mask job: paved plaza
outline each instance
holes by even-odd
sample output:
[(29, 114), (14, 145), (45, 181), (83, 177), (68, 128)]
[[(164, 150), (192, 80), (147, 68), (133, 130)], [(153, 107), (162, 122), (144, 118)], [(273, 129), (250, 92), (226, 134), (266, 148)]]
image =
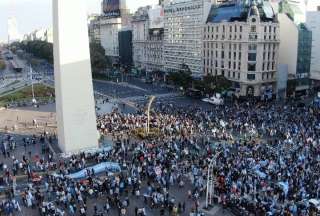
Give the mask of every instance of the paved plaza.
[[(2, 200), (8, 200), (12, 195), (9, 190), (14, 182), (5, 173), (16, 172), (16, 182), (14, 203), (18, 202), (23, 214), (40, 215), (39, 211), (46, 211), (42, 215), (49, 215), (51, 206), (58, 215), (176, 215), (206, 215), (210, 216), (231, 215), (285, 215), (289, 212), (299, 212), (299, 215), (312, 215), (314, 210), (308, 201), (319, 197), (317, 162), (319, 155), (318, 139), (319, 111), (309, 103), (287, 103), (239, 102), (227, 103), (223, 106), (214, 106), (159, 87), (158, 91), (152, 92), (153, 84), (114, 83), (104, 82), (105, 88), (96, 93), (97, 128), (112, 148), (99, 153), (64, 156), (57, 147), (55, 113), (54, 104), (42, 105), (38, 108), (32, 107), (24, 107), (0, 110), (2, 150), (3, 156), (0, 160), (2, 164)], [(207, 168), (211, 158), (217, 153), (215, 172), (215, 200), (219, 202), (209, 211), (204, 211), (207, 173)], [(151, 130), (159, 136), (142, 139), (140, 131), (144, 129), (146, 123), (145, 106), (148, 100), (148, 95), (157, 95), (151, 111)], [(110, 171), (98, 173), (87, 168), (107, 162), (112, 162), (120, 165), (122, 172)], [(79, 179), (70, 179), (66, 176), (85, 169), (85, 176)], [(305, 166), (310, 167), (301, 173), (298, 168), (290, 169), (289, 163), (293, 167)], [(42, 176), (41, 183), (34, 182), (38, 175)], [(118, 97), (114, 96), (112, 89), (116, 88)], [(306, 186), (296, 191), (298, 184)], [(22, 168), (16, 166), (21, 163)]]

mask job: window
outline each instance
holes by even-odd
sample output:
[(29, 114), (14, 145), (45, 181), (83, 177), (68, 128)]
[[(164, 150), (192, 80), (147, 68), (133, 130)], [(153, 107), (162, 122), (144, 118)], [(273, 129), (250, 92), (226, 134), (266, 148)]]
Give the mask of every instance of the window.
[(256, 26), (251, 26), (251, 32), (255, 33), (256, 31)]
[(248, 61), (256, 61), (256, 53), (248, 53)]
[(250, 64), (249, 62), (248, 67), (248, 71), (256, 71), (256, 64)]
[(250, 80), (255, 80), (255, 74), (247, 74), (247, 79)]

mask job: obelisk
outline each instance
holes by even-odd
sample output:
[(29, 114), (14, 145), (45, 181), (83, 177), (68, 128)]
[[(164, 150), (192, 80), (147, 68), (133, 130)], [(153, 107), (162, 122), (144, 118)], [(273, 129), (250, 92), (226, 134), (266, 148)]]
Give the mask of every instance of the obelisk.
[(94, 100), (90, 57), (88, 31), (85, 0), (52, 0), (53, 5), (53, 19), (54, 63), (55, 90), (56, 98), (56, 106), (58, 133), (58, 140), (59, 146), (63, 152), (78, 152), (82, 150), (98, 147), (98, 140), (96, 124), (95, 105)]

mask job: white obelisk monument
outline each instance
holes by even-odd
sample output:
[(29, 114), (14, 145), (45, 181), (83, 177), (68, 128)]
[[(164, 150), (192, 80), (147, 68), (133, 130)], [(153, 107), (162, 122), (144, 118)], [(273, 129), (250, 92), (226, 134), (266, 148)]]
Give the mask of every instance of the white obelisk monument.
[(58, 140), (60, 148), (64, 152), (78, 152), (82, 150), (98, 147), (98, 139), (96, 125), (95, 105), (94, 100), (90, 57), (88, 32), (85, 0), (52, 0), (53, 6), (53, 27), (54, 49), (54, 71), (55, 81), (56, 103), (57, 120), (58, 128)]

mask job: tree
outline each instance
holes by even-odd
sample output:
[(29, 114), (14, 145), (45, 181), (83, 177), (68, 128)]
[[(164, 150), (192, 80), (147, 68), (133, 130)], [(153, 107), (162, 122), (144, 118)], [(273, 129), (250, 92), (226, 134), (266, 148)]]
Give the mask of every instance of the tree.
[(193, 80), (191, 71), (189, 67), (185, 64), (182, 64), (181, 66), (181, 70), (177, 72), (173, 72), (169, 74), (168, 79), (171, 83), (177, 86), (182, 87), (185, 89), (189, 88), (191, 85)]
[(101, 44), (97, 43), (90, 43), (90, 53), (91, 59), (92, 73), (100, 73), (104, 71), (105, 71), (106, 68), (111, 65), (111, 63), (107, 57), (105, 55), (105, 51)]
[(4, 70), (6, 67), (5, 61), (1, 60), (0, 61), (0, 70)]
[(206, 94), (211, 94), (215, 93), (220, 92), (220, 93), (228, 89), (232, 86), (232, 82), (224, 77), (225, 76), (220, 75), (216, 76), (209, 75), (205, 76), (204, 76), (202, 80), (196, 81), (194, 82), (195, 88), (200, 90), (204, 92)]

